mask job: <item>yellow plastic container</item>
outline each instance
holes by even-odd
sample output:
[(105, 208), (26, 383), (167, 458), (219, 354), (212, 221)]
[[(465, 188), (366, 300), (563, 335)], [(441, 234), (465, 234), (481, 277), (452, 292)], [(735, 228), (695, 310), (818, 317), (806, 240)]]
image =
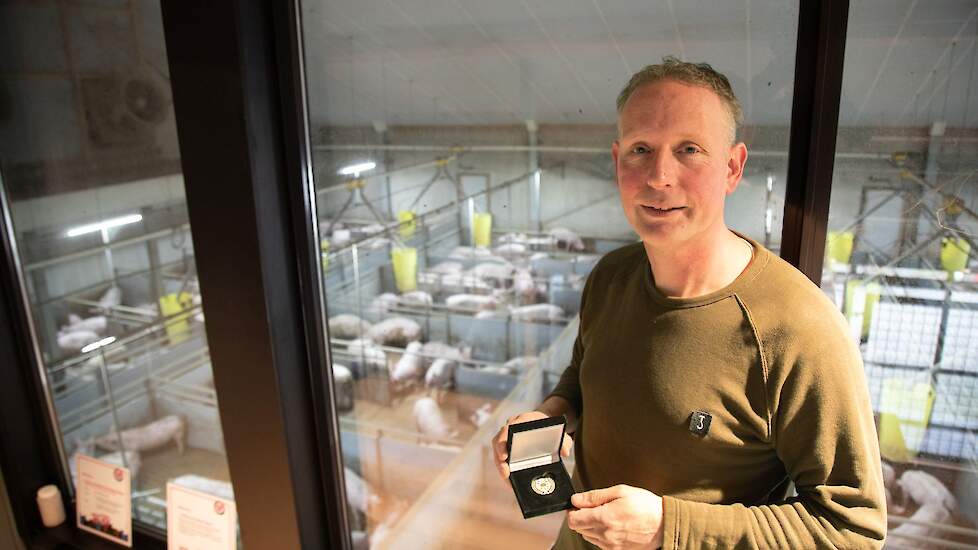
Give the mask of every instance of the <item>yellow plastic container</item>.
[(396, 287), (400, 293), (416, 290), (417, 286), (417, 249), (412, 247), (404, 247), (402, 248), (394, 248), (391, 252)]
[(479, 247), (487, 247), (491, 245), (492, 214), (488, 213), (474, 213), (472, 222), (474, 246)]
[(826, 254), (829, 259), (837, 263), (844, 264), (849, 264), (853, 248), (854, 236), (853, 232), (845, 232), (829, 231), (827, 236), (826, 249)]
[(174, 316), (165, 325), (166, 332), (171, 344), (176, 344), (185, 341), (189, 335), (189, 324), (187, 320), (191, 313), (179, 314), (192, 307), (192, 296), (186, 292), (178, 293), (173, 293), (162, 296), (159, 300), (160, 310), (162, 316), (167, 317)]
[(966, 240), (959, 238), (950, 238), (944, 237), (942, 241), (940, 257), (942, 268), (949, 272), (953, 272), (962, 270), (966, 268), (970, 250), (970, 245)]
[(403, 210), (398, 212), (397, 217), (399, 224), (399, 232), (402, 239), (409, 239), (414, 235), (416, 228), (415, 213), (412, 211)]
[(859, 295), (864, 296), (862, 312), (863, 318), (862, 323), (861, 334), (864, 339), (869, 335), (869, 333), (873, 312), (880, 299), (881, 287), (878, 283), (872, 283), (866, 284), (860, 280), (849, 280), (846, 285), (844, 311), (846, 318), (851, 320), (856, 313), (857, 308), (855, 307), (854, 298), (857, 293), (857, 289), (865, 286), (865, 293)]
[(899, 462), (906, 462), (916, 457), (927, 429), (936, 394), (930, 383), (895, 378), (884, 380), (880, 405), (880, 418), (879, 435), (881, 455), (888, 460)]

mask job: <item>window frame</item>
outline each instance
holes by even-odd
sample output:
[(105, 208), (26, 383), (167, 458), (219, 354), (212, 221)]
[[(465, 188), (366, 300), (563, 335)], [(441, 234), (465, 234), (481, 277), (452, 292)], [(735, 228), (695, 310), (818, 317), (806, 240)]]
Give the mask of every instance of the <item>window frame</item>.
[[(338, 426), (327, 336), (310, 147), (299, 0), (214, 1), (161, 3), (189, 215), (207, 321), (215, 383), (244, 544), (248, 547), (351, 548)], [(116, 548), (98, 538), (76, 531), (72, 519), (58, 529), (43, 530), (32, 498), (38, 486), (55, 481), (68, 495), (54, 419), (44, 391), (40, 356), (36, 349), (6, 198), (1, 198), (0, 219), (0, 377), (0, 451), (0, 457), (19, 534), (28, 547), (49, 547), (63, 542), (78, 548)], [(849, 6), (848, 0), (800, 0), (781, 255), (816, 283), (820, 281), (831, 188)], [(138, 528), (133, 539), (138, 548), (164, 548), (164, 533)], [(263, 452), (250, 452), (258, 441)]]

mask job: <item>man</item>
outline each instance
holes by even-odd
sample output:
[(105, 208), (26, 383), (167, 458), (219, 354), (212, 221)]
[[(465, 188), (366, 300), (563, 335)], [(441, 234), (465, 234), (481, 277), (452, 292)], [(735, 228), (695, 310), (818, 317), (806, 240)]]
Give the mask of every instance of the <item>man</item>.
[[(575, 493), (555, 549), (604, 548), (881, 548), (887, 526), (877, 437), (860, 355), (839, 312), (805, 276), (756, 242), (727, 229), (723, 215), (724, 200), (739, 184), (747, 157), (746, 145), (735, 140), (740, 108), (727, 79), (709, 66), (665, 58), (662, 64), (647, 67), (634, 76), (618, 98), (618, 138), (611, 147), (624, 214), (642, 241), (607, 254), (592, 273), (582, 295), (581, 324), (571, 363), (552, 392), (536, 410), (510, 419), (492, 441), (501, 477), (508, 477), (505, 446), (508, 424), (562, 414), (568, 418), (575, 439), (565, 439), (562, 455), (576, 447)], [(798, 496), (787, 494), (793, 481)]]

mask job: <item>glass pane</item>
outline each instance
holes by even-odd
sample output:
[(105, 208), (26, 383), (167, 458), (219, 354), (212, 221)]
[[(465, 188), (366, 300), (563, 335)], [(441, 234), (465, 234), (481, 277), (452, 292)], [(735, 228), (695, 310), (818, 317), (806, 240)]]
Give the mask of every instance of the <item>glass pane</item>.
[(0, 5), (0, 42), (5, 53), (0, 58), (0, 159), (24, 276), (44, 362), (44, 372), (73, 476), (75, 455), (84, 454), (128, 466), (133, 472), (133, 520), (151, 527), (166, 529), (166, 482), (170, 481), (233, 499), (207, 344), (180, 162), (159, 2), (134, 2), (8, 2)]
[(524, 521), (512, 492), (494, 470), (488, 441), (508, 416), (535, 408), (566, 368), (577, 333), (581, 291), (588, 274), (601, 255), (637, 240), (620, 206), (610, 148), (616, 136), (616, 97), (634, 72), (669, 55), (707, 62), (728, 76), (746, 115), (739, 134), (751, 151), (745, 178), (725, 206), (729, 225), (777, 251), (780, 241), (798, 10), (795, 2), (530, 2), (305, 0), (302, 12), (324, 278), (354, 540), (391, 548), (546, 548), (551, 544), (563, 518), (561, 513)]
[(886, 543), (917, 548), (926, 537), (936, 548), (978, 544), (978, 479), (975, 474), (978, 463), (978, 357), (974, 342), (978, 332), (978, 280), (974, 258), (978, 222), (974, 173), (978, 165), (978, 104), (972, 96), (976, 50), (976, 13), (973, 2), (905, 2), (852, 0), (850, 8), (840, 119), (822, 287), (848, 319), (854, 338), (859, 339), (878, 429), (888, 495), (890, 530)]

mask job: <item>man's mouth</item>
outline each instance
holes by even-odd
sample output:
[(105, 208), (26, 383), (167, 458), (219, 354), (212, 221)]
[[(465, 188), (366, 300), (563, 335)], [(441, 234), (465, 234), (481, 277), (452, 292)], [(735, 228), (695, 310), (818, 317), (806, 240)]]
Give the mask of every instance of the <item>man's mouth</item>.
[(657, 207), (649, 205), (642, 205), (643, 209), (654, 212), (659, 213), (664, 213), (682, 209), (686, 207)]

